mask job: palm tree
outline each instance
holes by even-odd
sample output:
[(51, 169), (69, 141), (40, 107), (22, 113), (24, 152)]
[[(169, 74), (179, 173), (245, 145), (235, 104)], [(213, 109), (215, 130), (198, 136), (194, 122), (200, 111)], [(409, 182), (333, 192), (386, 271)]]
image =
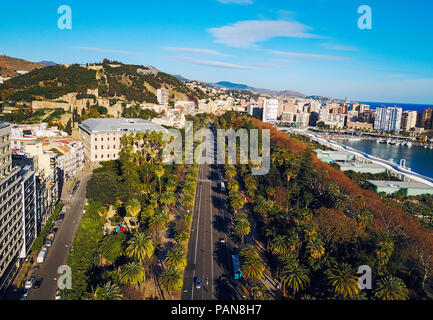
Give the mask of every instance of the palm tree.
[(175, 241), (179, 244), (183, 243), (184, 242), (189, 239), (190, 236), (188, 232), (184, 231), (176, 233), (175, 237)]
[(161, 187), (161, 177), (164, 176), (165, 171), (164, 168), (165, 167), (159, 166), (157, 167), (156, 167), (154, 171), (156, 176), (157, 176), (159, 184), (159, 190), (161, 194), (162, 185)]
[(288, 241), (287, 237), (281, 235), (277, 235), (274, 239), (273, 238), (270, 244), (270, 247), (273, 253), (278, 255), (282, 255), (286, 254), (289, 250), (288, 245)]
[(177, 269), (171, 268), (162, 273), (160, 277), (160, 281), (161, 285), (166, 291), (170, 293), (172, 300), (173, 298), (173, 291), (177, 290), (181, 288), (183, 284), (183, 281), (179, 271)]
[(182, 270), (186, 267), (187, 263), (185, 252), (180, 248), (176, 247), (168, 251), (166, 259), (164, 261), (166, 265), (170, 268), (179, 269), (177, 270)]
[(235, 226), (235, 231), (242, 239), (242, 243), (244, 243), (244, 237), (250, 233), (251, 229), (250, 222), (246, 218), (244, 219), (240, 219), (236, 221)]
[(351, 266), (345, 262), (341, 264), (337, 264), (332, 267), (329, 271), (328, 280), (330, 284), (333, 288), (335, 293), (344, 297), (344, 298), (348, 297), (353, 298), (359, 294), (358, 277), (354, 272)]
[(264, 266), (260, 259), (255, 257), (253, 258), (249, 258), (244, 261), (241, 266), (242, 273), (243, 277), (253, 279), (259, 279), (263, 278)]
[(138, 214), (139, 214), (141, 210), (141, 206), (140, 202), (136, 199), (132, 199), (126, 206), (125, 208), (128, 214), (133, 217), (134, 220), (136, 224), (136, 228), (138, 227), (137, 220)]
[(149, 227), (154, 230), (154, 234), (156, 232), (157, 237), (159, 240), (159, 231), (162, 229), (166, 228), (167, 223), (169, 220), (169, 216), (165, 213), (159, 210), (151, 217), (149, 219)]
[(258, 259), (259, 257), (259, 255), (256, 249), (253, 245), (246, 245), (239, 253), (239, 255), (245, 259)]
[(225, 169), (225, 175), (228, 180), (230, 180), (234, 178), (237, 174), (236, 168), (232, 165), (227, 165)]
[(310, 279), (308, 275), (309, 271), (308, 269), (301, 265), (298, 261), (294, 261), (283, 268), (282, 277), (282, 283), (283, 295), (285, 295), (285, 285), (292, 289), (294, 296), (298, 292), (304, 289), (310, 283)]
[(385, 276), (384, 278), (380, 279), (375, 290), (374, 294), (376, 298), (383, 300), (408, 300), (408, 290), (405, 284), (402, 279), (396, 277), (390, 276)]
[[(166, 192), (162, 193), (160, 199), (159, 199), (161, 204), (166, 205), (164, 206), (169, 207), (175, 204), (176, 202), (176, 198), (174, 192), (168, 191), (164, 191)], [(167, 207), (166, 210), (167, 212)]]
[(103, 300), (107, 301), (112, 300), (120, 300), (124, 299), (120, 291), (120, 287), (116, 284), (115, 284), (110, 281), (103, 286), (98, 286), (94, 292), (93, 295), (93, 300)]
[(138, 232), (128, 241), (128, 245), (126, 249), (126, 256), (139, 260), (141, 264), (144, 264), (144, 261), (151, 258), (154, 252), (155, 248), (154, 242), (152, 241), (150, 237), (143, 233)]
[(244, 198), (241, 194), (237, 192), (234, 192), (229, 194), (230, 202), (230, 204), (233, 209), (233, 210), (237, 211), (241, 210), (244, 206), (245, 205)]
[(120, 282), (124, 284), (134, 284), (140, 285), (140, 283), (144, 281), (145, 272), (144, 267), (139, 263), (135, 261), (133, 261), (124, 265), (120, 268), (119, 277)]
[(314, 238), (310, 240), (310, 241), (307, 245), (307, 250), (309, 251), (310, 255), (313, 259), (320, 259), (325, 253), (325, 248), (321, 239), (317, 238)]

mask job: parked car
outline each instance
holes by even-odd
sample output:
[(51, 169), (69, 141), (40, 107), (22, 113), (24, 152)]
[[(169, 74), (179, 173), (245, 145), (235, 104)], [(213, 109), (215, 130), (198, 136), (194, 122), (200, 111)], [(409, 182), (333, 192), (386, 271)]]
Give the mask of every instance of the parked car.
[(43, 281), (43, 278), (40, 278), (36, 280), (34, 284), (33, 288), (37, 289), (40, 288), (41, 285)]
[(27, 289), (28, 289), (32, 288), (36, 280), (36, 278), (34, 277), (30, 277), (25, 283), (25, 284), (24, 288)]
[(55, 300), (60, 300), (61, 299), (60, 290), (57, 290), (56, 293)]
[(219, 238), (219, 242), (222, 244), (226, 243), (225, 242), (225, 239), (223, 238)]
[(47, 247), (51, 247), (53, 243), (53, 241), (51, 240), (47, 240), (46, 245)]
[(201, 287), (201, 281), (199, 277), (195, 277), (194, 281), (194, 285), (196, 289), (200, 289)]
[(67, 208), (65, 207), (63, 207), (61, 211), (62, 212), (67, 212)]
[(37, 263), (34, 267), (35, 271), (36, 270), (40, 269), (40, 265), (38, 264)]
[(62, 212), (60, 215), (59, 213), (58, 221), (62, 222), (64, 220), (64, 216), (65, 216)]
[(25, 289), (23, 295), (23, 296), (25, 299), (26, 300), (30, 291), (30, 287), (29, 289)]
[(48, 247), (44, 247), (39, 253), (37, 259), (37, 263), (43, 263), (47, 254), (48, 249), (46, 248)]
[(225, 192), (226, 188), (225, 187), (225, 183), (224, 182), (220, 182), (220, 186), (219, 184), (220, 188), (221, 193), (222, 192)]

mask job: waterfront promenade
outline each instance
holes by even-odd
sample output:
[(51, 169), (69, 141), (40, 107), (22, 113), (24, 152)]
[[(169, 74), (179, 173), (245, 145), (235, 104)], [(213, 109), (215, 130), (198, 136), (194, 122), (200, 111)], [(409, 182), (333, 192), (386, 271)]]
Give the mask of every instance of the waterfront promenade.
[(405, 181), (411, 181), (423, 183), (429, 186), (433, 187), (433, 178), (427, 177), (412, 171), (409, 169), (399, 165), (393, 162), (382, 159), (361, 151), (355, 149), (324, 137), (316, 133), (311, 133), (306, 130), (291, 128), (279, 128), (279, 130), (291, 132), (303, 135), (307, 137), (316, 142), (326, 146), (334, 150), (345, 151), (354, 154), (357, 160), (363, 162), (368, 162), (377, 164), (382, 166), (386, 168), (392, 175), (396, 176)]

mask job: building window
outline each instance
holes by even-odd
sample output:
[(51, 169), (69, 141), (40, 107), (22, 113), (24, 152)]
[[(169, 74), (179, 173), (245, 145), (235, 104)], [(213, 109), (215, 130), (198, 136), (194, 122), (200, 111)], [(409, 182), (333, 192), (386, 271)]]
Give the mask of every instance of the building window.
[(104, 155), (101, 155), (101, 158), (104, 158)]
[(95, 141), (97, 141), (97, 138), (95, 136)]
[(97, 146), (95, 146), (95, 150), (97, 150)]
[(101, 141), (103, 141), (103, 138), (101, 138)]
[(101, 147), (101, 150), (105, 149), (104, 148), (103, 144)]
[(95, 159), (99, 158), (97, 157), (99, 156), (95, 155)]

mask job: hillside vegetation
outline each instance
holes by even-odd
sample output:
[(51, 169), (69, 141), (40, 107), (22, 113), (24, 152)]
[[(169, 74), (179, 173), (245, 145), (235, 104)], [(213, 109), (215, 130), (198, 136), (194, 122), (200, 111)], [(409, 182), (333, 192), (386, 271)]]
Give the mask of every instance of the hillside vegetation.
[(156, 90), (162, 87), (168, 88), (170, 101), (179, 100), (208, 98), (200, 91), (191, 90), (188, 86), (171, 75), (148, 67), (136, 65), (130, 65), (106, 60), (101, 64), (95, 66), (102, 66), (101, 70), (94, 70), (88, 67), (74, 64), (69, 67), (58, 65), (33, 70), (27, 74), (10, 79), (0, 86), (0, 100), (27, 101), (46, 99), (51, 101), (71, 92), (85, 93), (87, 89), (98, 89), (101, 96), (107, 98), (124, 96), (129, 102), (138, 102), (157, 103)]

